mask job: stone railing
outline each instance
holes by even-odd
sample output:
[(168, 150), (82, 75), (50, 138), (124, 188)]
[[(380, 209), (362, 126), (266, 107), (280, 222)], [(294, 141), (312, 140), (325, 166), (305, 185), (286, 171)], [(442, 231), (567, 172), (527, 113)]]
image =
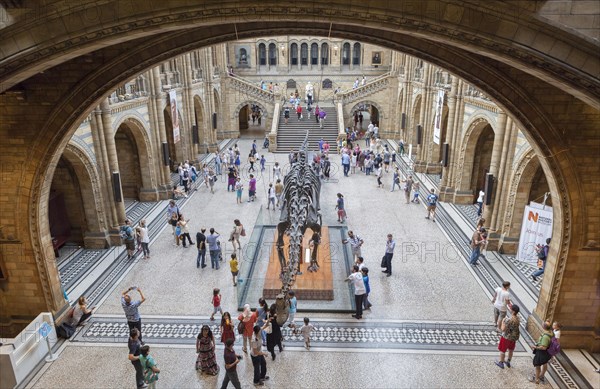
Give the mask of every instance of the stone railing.
[(277, 151), (277, 136), (280, 114), (281, 104), (277, 101), (274, 106), (274, 109), (271, 129), (268, 135), (269, 143), (269, 152), (273, 152)]
[(148, 96), (143, 96), (145, 97), (140, 97), (136, 99), (112, 104), (110, 106), (110, 110), (111, 114), (115, 114), (146, 105), (148, 100)]
[(361, 99), (385, 89), (389, 86), (390, 82), (390, 73), (387, 73), (368, 81), (365, 85), (364, 85), (354, 89), (342, 92), (337, 94), (337, 100), (341, 100), (345, 104)]
[(237, 76), (228, 75), (227, 78), (230, 88), (241, 92), (258, 100), (268, 103), (275, 103), (275, 94), (271, 92), (263, 90), (258, 86), (248, 81), (242, 79)]
[(341, 148), (342, 142), (346, 139), (347, 133), (346, 135), (343, 113), (343, 105), (340, 101), (336, 104), (336, 108), (338, 113), (337, 117), (338, 119), (338, 130), (337, 145), (336, 143), (338, 153), (341, 153)]

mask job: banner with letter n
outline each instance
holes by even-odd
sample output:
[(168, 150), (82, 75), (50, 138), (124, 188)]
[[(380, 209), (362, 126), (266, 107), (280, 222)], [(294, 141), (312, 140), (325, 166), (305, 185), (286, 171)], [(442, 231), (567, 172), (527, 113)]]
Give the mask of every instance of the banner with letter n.
[(524, 213), (517, 257), (518, 260), (524, 262), (534, 265), (537, 263), (538, 259), (536, 248), (537, 245), (546, 245), (546, 239), (551, 237), (553, 224), (553, 213), (551, 208), (538, 203), (531, 202), (525, 209)]
[(443, 107), (445, 91), (443, 90), (439, 90), (437, 95), (436, 102), (436, 110), (434, 122), (433, 140), (435, 144), (440, 144), (441, 130), (441, 124), (443, 111)]
[(178, 114), (177, 98), (175, 89), (169, 92), (169, 98), (171, 114), (171, 118), (173, 130), (173, 139), (174, 143), (180, 142), (179, 112)]

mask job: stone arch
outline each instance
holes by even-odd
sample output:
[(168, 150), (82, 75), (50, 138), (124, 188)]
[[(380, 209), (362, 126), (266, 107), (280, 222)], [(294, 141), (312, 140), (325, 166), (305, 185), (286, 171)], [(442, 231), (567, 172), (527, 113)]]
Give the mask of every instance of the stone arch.
[(76, 176), (77, 188), (80, 192), (81, 210), (85, 225), (81, 226), (82, 240), (83, 245), (87, 248), (105, 248), (109, 246), (107, 234), (108, 225), (106, 212), (103, 199), (104, 195), (102, 188), (100, 177), (97, 167), (95, 157), (82, 147), (75, 142), (70, 142), (65, 148), (61, 158), (66, 161)]
[[(524, 42), (531, 34), (516, 34), (512, 40), (502, 36), (503, 32), (486, 31), (483, 38), (479, 28), (448, 20), (443, 23), (436, 18), (426, 18), (422, 6), (412, 10), (374, 7), (358, 16), (351, 7), (327, 3), (327, 14), (321, 5), (294, 14), (300, 32), (325, 36), (329, 33), (400, 50), (443, 67), (471, 82), (496, 101), (524, 131), (537, 153), (542, 155), (542, 166), (551, 178), (550, 189), (560, 195), (552, 252), (563, 259), (543, 286), (551, 297), (540, 309), (542, 316), (553, 316), (569, 249), (575, 258), (588, 255), (581, 250), (587, 240), (598, 237), (598, 231), (590, 229), (583, 217), (573, 216), (596, 215), (596, 211), (584, 201), (571, 204), (571, 198), (590, 198), (582, 186), (588, 185), (577, 172), (580, 155), (563, 147), (562, 139), (565, 134), (574, 136), (578, 144), (584, 145), (597, 121), (588, 124), (578, 121), (569, 122), (575, 115), (555, 115), (550, 108), (554, 104), (573, 104), (587, 114), (595, 114), (600, 85), (594, 74), (597, 62), (595, 45), (540, 20), (532, 13), (524, 12), (515, 27), (535, 24), (538, 34), (535, 42)], [(47, 229), (43, 223), (45, 210), (40, 206), (47, 199), (48, 191), (44, 183), (52, 174), (57, 158), (48, 151), (62, 150), (73, 131), (73, 123), (80, 121), (114, 85), (167, 58), (195, 48), (234, 39), (237, 32), (246, 37), (289, 33), (289, 7), (273, 8), (266, 5), (250, 8), (234, 3), (218, 5), (223, 12), (212, 12), (192, 6), (147, 10), (141, 6), (132, 12), (141, 12), (134, 18), (122, 18), (127, 24), (106, 27), (90, 26), (95, 32), (69, 31), (69, 38), (59, 33), (35, 47), (23, 47), (2, 64), (2, 83), (5, 89), (31, 76), (38, 85), (53, 84), (55, 88), (70, 88), (47, 114), (39, 114), (39, 135), (29, 142), (41, 157), (24, 164), (24, 170), (31, 172), (15, 179), (15, 191), (24, 199), (21, 211), (29, 213), (31, 223), (16, 222), (14, 228), (18, 235), (28, 234), (37, 263), (48, 308), (62, 303), (58, 288), (50, 288), (48, 280), (56, 272), (42, 263), (44, 256), (49, 255)], [(86, 75), (59, 84), (53, 77), (65, 68), (76, 69), (77, 56), (91, 52), (86, 63)], [(551, 54), (544, 50), (534, 50), (538, 42), (554, 42), (572, 49)], [(513, 14), (501, 3), (494, 3), (499, 11), (493, 15), (501, 21)], [(465, 3), (472, 20), (481, 20), (488, 15)], [(8, 38), (23, 26), (16, 22), (3, 31)], [(336, 12), (338, 22), (333, 27), (327, 19), (328, 12)], [(260, 21), (267, 13), (273, 21), (267, 28)], [(238, 22), (235, 30), (224, 21), (229, 17)], [(122, 36), (125, 31), (136, 40), (130, 43)], [(43, 79), (33, 75), (49, 68)], [(154, 35), (164, 31), (158, 46)], [(198, 12), (202, 12), (204, 24), (197, 22)], [(361, 23), (362, 29), (349, 31), (356, 23)], [(39, 22), (50, 18), (41, 12)], [(480, 52), (482, 56), (470, 56), (470, 52)], [(117, 60), (110, 51), (121, 53)], [(528, 64), (527, 74), (519, 69)], [(105, 61), (93, 61), (104, 56)], [(7, 48), (6, 54), (16, 50)], [(587, 130), (577, 132), (577, 127)]]
[(368, 124), (368, 120), (375, 120), (378, 124), (381, 129), (382, 127), (381, 121), (386, 117), (383, 110), (382, 106), (378, 103), (374, 101), (370, 100), (362, 100), (354, 104), (354, 105), (350, 111), (350, 116), (353, 115), (354, 111), (360, 108), (369, 106), (375, 108), (376, 112), (369, 110), (369, 114), (373, 117), (365, 118), (366, 126)]
[[(251, 100), (246, 100), (239, 104), (238, 104), (231, 114), (232, 114), (231, 119), (232, 123), (241, 123), (242, 119), (243, 119), (240, 115), (242, 110), (247, 106), (256, 105), (260, 110), (262, 114), (262, 125), (266, 131), (267, 126), (266, 126), (268, 115), (268, 111), (265, 105), (257, 101)], [(239, 129), (241, 134), (242, 129), (241, 126)]]
[(408, 126), (408, 137), (407, 141), (415, 147), (417, 146), (417, 125), (419, 125), (420, 117), (421, 109), (422, 111), (423, 98), (422, 94), (418, 94), (414, 99), (414, 102), (412, 108), (412, 118), (410, 121), (410, 126)]
[[(478, 160), (481, 156), (479, 152), (484, 145), (489, 146), (489, 137), (491, 132), (491, 141), (493, 146), (493, 138), (494, 134), (491, 119), (483, 115), (479, 115), (473, 118), (467, 127), (467, 130), (461, 140), (460, 156), (458, 162), (458, 170), (460, 174), (457, 184), (457, 195), (454, 202), (465, 203), (473, 203), (477, 188), (481, 186), (481, 178), (483, 170), (478, 168)], [(486, 165), (485, 161), (479, 160), (480, 164)], [(491, 160), (491, 148), (488, 156)], [(489, 169), (489, 161), (487, 165)], [(479, 167), (485, 168), (483, 165)]]
[(512, 174), (510, 186), (507, 194), (507, 201), (506, 210), (501, 228), (502, 237), (501, 248), (503, 252), (511, 254), (516, 253), (522, 224), (522, 216), (526, 205), (531, 201), (531, 190), (536, 176), (541, 169), (541, 165), (536, 153), (530, 148), (522, 154), (520, 159), (513, 165), (514, 173)]
[[(116, 136), (118, 131), (121, 126), (125, 125), (131, 133), (137, 150), (137, 158), (140, 170), (141, 186), (138, 193), (138, 198), (142, 201), (156, 201), (155, 194), (155, 189), (158, 185), (157, 180), (157, 175), (155, 171), (155, 164), (153, 160), (155, 154), (149, 137), (148, 130), (145, 125), (143, 120), (136, 116), (129, 114), (115, 121), (114, 130), (114, 136)], [(123, 168), (120, 164), (121, 175), (123, 175)]]

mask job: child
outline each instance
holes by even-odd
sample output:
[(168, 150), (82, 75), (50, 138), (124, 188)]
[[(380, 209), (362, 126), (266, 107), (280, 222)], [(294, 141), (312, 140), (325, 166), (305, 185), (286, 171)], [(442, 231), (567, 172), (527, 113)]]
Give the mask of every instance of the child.
[(554, 336), (556, 339), (559, 345), (560, 345), (561, 327), (562, 327), (560, 323), (556, 321), (554, 322), (553, 322), (552, 326), (554, 334)]
[(136, 227), (135, 232), (137, 247), (137, 252), (141, 251), (142, 241), (142, 231), (140, 226)]
[(300, 332), (302, 333), (304, 340), (306, 350), (310, 350), (310, 332), (314, 330), (314, 326), (308, 323), (310, 322), (309, 318), (305, 317), (304, 320), (304, 325), (301, 327)]
[(248, 202), (252, 202), (255, 201), (256, 197), (256, 179), (255, 179), (253, 174), (250, 174), (249, 177), (250, 177), (249, 184), (249, 198)]
[(212, 314), (210, 318), (211, 321), (215, 321), (214, 316), (217, 312), (220, 312), (222, 316), (223, 315), (223, 311), (221, 307), (221, 300), (220, 289), (216, 287), (213, 291), (212, 303), (214, 308)]
[[(369, 272), (368, 268), (363, 266), (361, 270), (362, 272), (364, 285), (365, 285), (366, 292), (363, 299), (363, 306), (365, 310), (371, 308), (372, 304), (369, 302), (368, 297), (370, 293), (370, 287), (368, 273)], [(360, 260), (363, 257), (359, 257)]]
[(413, 185), (414, 196), (412, 202), (417, 203), (419, 203), (419, 194), (420, 184), (417, 182), (416, 181)]
[(236, 277), (238, 276), (239, 270), (237, 257), (235, 252), (231, 254), (230, 264), (230, 268), (233, 279), (233, 285), (237, 287), (237, 282)]
[(363, 269), (365, 265), (364, 262), (364, 258), (362, 256), (358, 256), (356, 260), (356, 264), (359, 266), (359, 270), (361, 270)]
[(289, 302), (289, 318), (290, 324), (288, 324), (288, 328), (293, 328), (293, 332), (296, 333), (296, 325), (294, 321), (296, 312), (297, 312), (297, 300), (295, 296), (295, 292), (291, 290), (289, 292), (288, 290)]
[(376, 169), (376, 174), (378, 186), (378, 188), (383, 188), (383, 184), (381, 180), (382, 173), (382, 169), (381, 166), (378, 166)]
[(240, 177), (238, 177), (236, 181), (235, 186), (236, 194), (237, 204), (242, 204), (242, 201), (243, 185)]
[(261, 172), (265, 171), (265, 168), (266, 160), (264, 156), (265, 155), (261, 155), (260, 161), (261, 171)]

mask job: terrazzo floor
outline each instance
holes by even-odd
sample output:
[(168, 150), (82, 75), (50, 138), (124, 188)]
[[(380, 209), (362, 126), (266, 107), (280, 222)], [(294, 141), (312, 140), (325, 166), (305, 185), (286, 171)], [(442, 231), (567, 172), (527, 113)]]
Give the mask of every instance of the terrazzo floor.
[[(372, 310), (365, 312), (363, 323), (367, 326), (382, 320), (409, 320), (415, 322), (455, 321), (465, 323), (492, 323), (493, 309), (489, 295), (482, 288), (436, 223), (425, 219), (425, 210), (421, 205), (405, 204), (403, 192), (390, 192), (391, 172), (384, 175), (385, 189), (378, 189), (375, 176), (356, 174), (345, 178), (338, 169), (335, 177), (339, 182), (323, 183), (321, 191), (321, 205), (324, 224), (336, 225), (335, 202), (337, 192), (344, 193), (348, 215), (347, 226), (365, 240), (362, 252), (370, 272)], [(364, 342), (355, 349), (315, 346), (310, 352), (298, 347), (288, 347), (275, 363), (268, 361), (270, 379), (267, 388), (308, 387), (312, 388), (341, 387), (395, 388), (402, 387), (526, 387), (531, 384), (525, 378), (531, 367), (530, 355), (522, 351), (515, 356), (513, 369), (501, 370), (493, 364), (498, 353), (490, 351), (449, 351), (426, 349), (390, 349)], [(224, 263), (219, 270), (196, 269), (196, 248), (176, 247), (165, 217), (165, 227), (151, 246), (151, 259), (139, 261), (115, 286), (97, 310), (98, 316), (124, 316), (120, 303), (121, 292), (133, 285), (141, 288), (147, 300), (140, 308), (141, 315), (161, 318), (201, 316), (205, 317), (212, 312), (211, 299), (213, 288), (220, 287), (224, 311), (237, 312), (237, 290), (233, 287), (228, 265)], [(87, 342), (67, 342), (57, 362), (50, 363), (29, 385), (36, 388), (65, 388), (86, 387), (117, 388), (134, 386), (134, 369), (127, 360), (127, 348), (120, 342)], [(189, 221), (192, 240), (200, 227), (216, 228), (225, 243), (236, 217), (245, 225), (247, 236), (241, 243), (247, 246), (261, 208), (266, 206), (266, 193), (271, 177), (258, 173), (258, 201), (248, 204), (246, 189), (243, 204), (236, 204), (235, 193), (227, 193), (225, 177), (216, 184), (214, 194), (201, 186), (181, 211)], [(194, 370), (195, 352), (189, 345), (160, 343), (152, 351), (162, 371), (158, 388), (217, 387), (223, 377), (198, 376)], [(393, 264), (393, 277), (385, 277), (379, 267), (387, 233), (393, 233), (397, 243)], [(251, 365), (246, 358), (237, 369), (244, 387), (251, 385)], [(274, 163), (287, 164), (287, 155), (265, 153), (268, 162), (266, 174)], [(350, 320), (350, 314), (310, 313), (311, 318)], [(264, 224), (276, 224), (279, 212), (264, 210)], [(243, 154), (250, 149), (251, 139), (238, 141)], [(233, 249), (228, 242), (223, 256), (227, 259)], [(222, 348), (217, 348), (218, 362), (222, 366)], [(242, 267), (248, 266), (247, 258), (242, 258)], [(338, 158), (334, 155), (331, 163), (339, 163)], [(258, 301), (248, 301), (254, 308)]]

